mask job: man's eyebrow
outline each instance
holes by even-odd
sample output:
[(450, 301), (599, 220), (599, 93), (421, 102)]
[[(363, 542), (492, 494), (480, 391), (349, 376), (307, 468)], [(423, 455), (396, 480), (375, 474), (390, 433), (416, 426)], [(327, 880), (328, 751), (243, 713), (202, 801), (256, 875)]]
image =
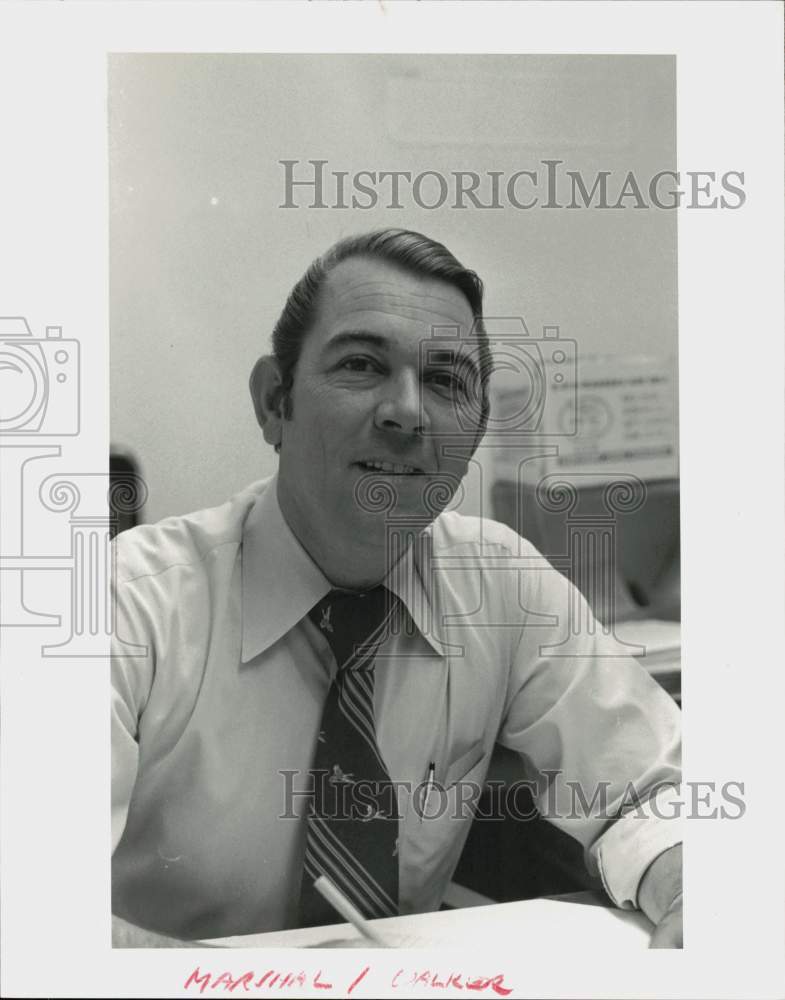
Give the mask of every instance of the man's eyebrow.
[(381, 348), (389, 348), (389, 343), (388, 339), (379, 334), (364, 330), (347, 330), (337, 334), (327, 342), (324, 348), (325, 352), (340, 348), (349, 345), (365, 344)]

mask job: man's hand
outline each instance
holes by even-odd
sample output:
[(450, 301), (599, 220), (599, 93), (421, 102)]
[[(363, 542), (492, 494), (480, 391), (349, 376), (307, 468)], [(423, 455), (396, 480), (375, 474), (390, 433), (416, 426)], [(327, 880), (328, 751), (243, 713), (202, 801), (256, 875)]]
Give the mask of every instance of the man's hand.
[(650, 948), (683, 948), (682, 899), (682, 845), (678, 844), (664, 852), (656, 858), (645, 872), (640, 884), (638, 894), (638, 905), (655, 926), (650, 943)]
[(653, 948), (679, 949), (683, 948), (682, 897), (680, 892), (655, 927), (648, 947)]

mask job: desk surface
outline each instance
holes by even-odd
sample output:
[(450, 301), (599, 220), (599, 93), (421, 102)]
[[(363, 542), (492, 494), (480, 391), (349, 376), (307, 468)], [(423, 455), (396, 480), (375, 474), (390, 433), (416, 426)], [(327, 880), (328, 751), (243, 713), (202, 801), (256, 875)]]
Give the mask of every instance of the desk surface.
[[(555, 938), (573, 950), (611, 951), (647, 949), (652, 925), (640, 911), (626, 911), (595, 905), (584, 905), (595, 901), (587, 892), (586, 899), (576, 902), (581, 894), (565, 899), (539, 899), (402, 916), (374, 921), (374, 926), (393, 948), (446, 948), (484, 947), (504, 949), (519, 948), (525, 940), (527, 950), (536, 948), (539, 944), (552, 946)], [(362, 937), (350, 924), (340, 924), (218, 939), (206, 943), (225, 947), (276, 948), (356, 947), (364, 945)]]

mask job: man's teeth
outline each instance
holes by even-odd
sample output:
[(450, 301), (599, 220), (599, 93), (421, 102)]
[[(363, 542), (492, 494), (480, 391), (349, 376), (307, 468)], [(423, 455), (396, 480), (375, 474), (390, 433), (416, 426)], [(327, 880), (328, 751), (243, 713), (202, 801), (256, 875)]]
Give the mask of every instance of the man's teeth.
[(376, 471), (395, 474), (415, 474), (421, 472), (417, 468), (407, 465), (383, 461), (365, 461), (360, 464), (364, 467)]

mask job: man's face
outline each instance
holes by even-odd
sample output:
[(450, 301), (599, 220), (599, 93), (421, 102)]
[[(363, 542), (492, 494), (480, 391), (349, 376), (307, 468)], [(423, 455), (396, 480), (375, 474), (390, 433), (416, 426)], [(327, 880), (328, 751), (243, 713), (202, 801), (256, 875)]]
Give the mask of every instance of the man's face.
[[(456, 342), (424, 364), (421, 344), (433, 342), (433, 326), (459, 328), (459, 337), (466, 338), (474, 323), (471, 308), (459, 290), (439, 280), (411, 275), (388, 263), (356, 257), (334, 267), (321, 290), (315, 322), (305, 338), (294, 376), (291, 417), (282, 424), (279, 482), (279, 499), (285, 516), (301, 542), (335, 583), (359, 585), (364, 565), (369, 567), (368, 583), (381, 578), (388, 532), (385, 512), (369, 512), (367, 500), (358, 499), (374, 478), (386, 496), (394, 495), (394, 518), (411, 517), (421, 526), (435, 515), (433, 501), (425, 502), (423, 494), (434, 480), (448, 481), (451, 493), (465, 472), (476, 434), (467, 431), (467, 416), (476, 415), (478, 383), (476, 351), (455, 349)], [(459, 436), (465, 444), (461, 457), (444, 457), (441, 446), (443, 435)]]

